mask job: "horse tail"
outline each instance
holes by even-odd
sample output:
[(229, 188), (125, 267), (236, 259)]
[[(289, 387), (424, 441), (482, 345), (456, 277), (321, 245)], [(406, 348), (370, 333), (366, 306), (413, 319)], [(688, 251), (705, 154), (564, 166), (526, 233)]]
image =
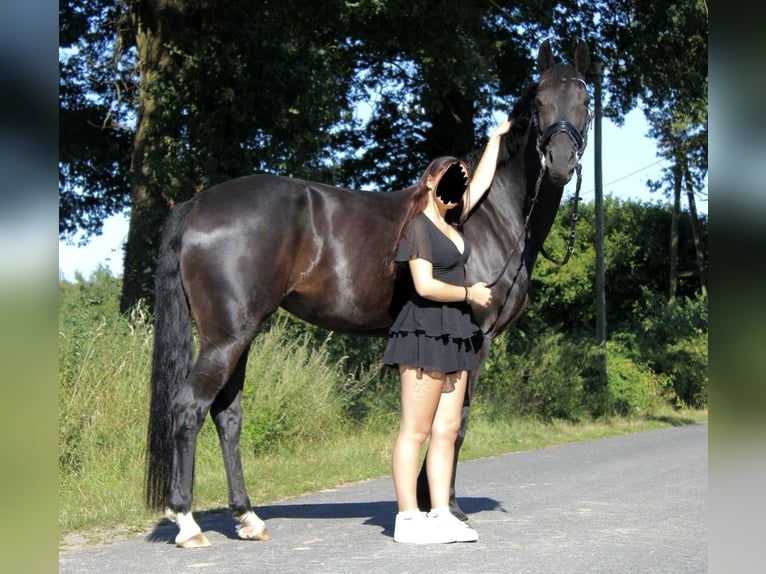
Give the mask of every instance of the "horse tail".
[(162, 510), (166, 505), (170, 482), (173, 453), (172, 401), (190, 373), (193, 359), (193, 337), (190, 313), (181, 279), (179, 262), (181, 238), (184, 225), (194, 202), (190, 201), (177, 205), (169, 215), (163, 227), (155, 277), (154, 342), (151, 381), (151, 396), (145, 467), (145, 505), (150, 510)]

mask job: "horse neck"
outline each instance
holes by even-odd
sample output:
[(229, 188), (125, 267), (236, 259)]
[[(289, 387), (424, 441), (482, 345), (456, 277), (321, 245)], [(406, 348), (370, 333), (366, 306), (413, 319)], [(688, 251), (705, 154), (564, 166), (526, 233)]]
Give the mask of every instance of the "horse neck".
[(481, 204), (479, 210), (482, 214), (482, 218), (493, 222), (499, 228), (514, 236), (523, 234), (524, 216), (524, 208), (527, 192), (525, 161), (522, 152), (517, 152), (514, 156), (504, 159), (497, 166), (491, 190), (487, 194)]

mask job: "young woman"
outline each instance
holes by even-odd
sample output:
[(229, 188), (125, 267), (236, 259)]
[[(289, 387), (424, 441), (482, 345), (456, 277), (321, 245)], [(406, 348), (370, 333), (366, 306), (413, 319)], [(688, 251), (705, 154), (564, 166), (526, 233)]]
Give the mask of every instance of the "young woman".
[[(477, 365), (476, 354), (482, 343), (482, 333), (472, 316), (471, 305), (486, 306), (491, 302), (491, 292), (484, 281), (465, 286), (465, 264), (471, 252), (457, 226), (447, 222), (447, 213), (456, 208), (461, 223), (488, 190), (494, 177), (500, 140), (510, 129), (511, 123), (507, 119), (494, 129), (472, 178), (465, 163), (451, 157), (442, 157), (432, 161), (419, 181), (401, 230), (395, 261), (408, 266), (414, 288), (390, 330), (383, 362), (399, 369), (401, 378), (401, 423), (392, 458), (392, 469), (398, 508), (394, 536), (396, 542), (423, 544), (477, 541), (477, 532), (451, 514), (448, 507), (455, 441), (461, 420), (461, 412), (467, 381), (467, 373)], [(417, 503), (416, 486), (421, 449), (428, 435), (427, 472), (432, 508), (429, 513), (419, 512)]]

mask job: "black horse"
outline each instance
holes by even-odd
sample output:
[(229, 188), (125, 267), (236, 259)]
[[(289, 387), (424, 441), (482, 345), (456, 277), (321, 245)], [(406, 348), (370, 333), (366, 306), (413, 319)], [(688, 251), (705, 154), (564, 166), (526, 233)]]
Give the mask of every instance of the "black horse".
[[(249, 347), (269, 316), (280, 306), (301, 318), (328, 329), (346, 333), (384, 335), (391, 323), (396, 281), (389, 262), (412, 187), (389, 193), (363, 192), (273, 175), (256, 175), (235, 179), (208, 189), (174, 208), (164, 227), (156, 277), (155, 332), (147, 455), (146, 505), (161, 510), (180, 527), (175, 543), (185, 547), (209, 545), (191, 514), (196, 436), (209, 412), (219, 433), (229, 488), (229, 505), (243, 539), (268, 539), (264, 523), (254, 514), (244, 483), (239, 450), (242, 419), (241, 398)], [(492, 338), (508, 328), (525, 309), (533, 266), (557, 214), (564, 187), (579, 167), (590, 117), (588, 95), (583, 75), (590, 63), (587, 45), (581, 41), (575, 50), (574, 66), (555, 62), (547, 40), (538, 51), (539, 81), (529, 87), (512, 109), (513, 128), (502, 141), (495, 178), (489, 192), (463, 225), (464, 236), (473, 248), (467, 268), (467, 282), (493, 282), (492, 306), (473, 310), (486, 335), (478, 365), (486, 359)], [(471, 402), (481, 367), (470, 373), (454, 462), (464, 439)], [(200, 347), (195, 361), (191, 315), (197, 325)], [(453, 468), (452, 509), (457, 516), (466, 518), (455, 502)], [(478, 161), (479, 150), (465, 159), (472, 170)], [(420, 500), (427, 505), (428, 491), (420, 490)]]

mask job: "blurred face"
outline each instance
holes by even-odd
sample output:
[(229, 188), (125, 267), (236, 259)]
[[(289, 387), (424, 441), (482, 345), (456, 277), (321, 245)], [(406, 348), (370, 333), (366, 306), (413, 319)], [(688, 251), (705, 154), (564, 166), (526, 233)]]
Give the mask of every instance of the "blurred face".
[(462, 163), (456, 161), (449, 166), (436, 181), (434, 191), (435, 196), (445, 205), (457, 205), (461, 200), (468, 186), (468, 175), (466, 170)]

